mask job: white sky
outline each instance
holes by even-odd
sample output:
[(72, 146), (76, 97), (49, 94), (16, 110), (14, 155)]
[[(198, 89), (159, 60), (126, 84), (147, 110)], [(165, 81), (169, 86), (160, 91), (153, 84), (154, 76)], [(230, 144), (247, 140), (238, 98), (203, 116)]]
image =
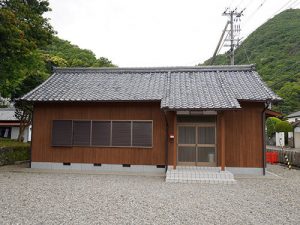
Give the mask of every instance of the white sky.
[[(240, 37), (245, 37), (268, 19), (274, 16), (276, 12), (289, 8), (300, 8), (300, 0), (210, 0), (204, 1), (196, 0), (75, 0), (49, 0), (52, 12), (46, 14), (60, 38), (66, 39), (82, 48), (90, 49), (98, 56), (106, 57), (120, 67), (171, 66), (192, 66), (202, 62), (212, 56), (227, 19), (222, 13), (227, 7), (242, 9), (246, 7), (242, 19)], [(221, 52), (229, 49), (224, 47)]]

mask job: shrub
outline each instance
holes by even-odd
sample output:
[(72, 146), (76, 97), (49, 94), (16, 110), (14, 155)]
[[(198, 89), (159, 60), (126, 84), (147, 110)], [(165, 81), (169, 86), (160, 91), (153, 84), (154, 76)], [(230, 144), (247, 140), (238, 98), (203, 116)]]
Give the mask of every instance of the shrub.
[(14, 164), (17, 161), (25, 161), (30, 159), (30, 151), (29, 147), (18, 147), (14, 148), (8, 147), (6, 148), (0, 148), (0, 165)]
[(29, 160), (30, 158), (30, 144), (28, 143), (24, 143), (18, 142), (13, 140), (5, 139), (0, 138), (0, 165), (12, 164), (17, 161), (22, 161)]
[(276, 125), (281, 122), (282, 122), (281, 120), (275, 117), (270, 117), (266, 120), (267, 132), (268, 137), (270, 137), (271, 138), (276, 131)]
[(292, 132), (293, 130), (293, 128), (291, 124), (287, 121), (282, 121), (278, 122), (275, 126), (276, 133), (277, 132), (283, 132), (287, 133), (288, 132)]

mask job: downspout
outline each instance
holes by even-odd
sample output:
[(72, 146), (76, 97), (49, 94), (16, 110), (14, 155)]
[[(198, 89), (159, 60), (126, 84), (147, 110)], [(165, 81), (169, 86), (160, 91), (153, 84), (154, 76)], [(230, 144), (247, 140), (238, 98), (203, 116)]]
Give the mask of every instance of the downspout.
[[(162, 109), (164, 114), (166, 127), (165, 134), (165, 173), (167, 173), (169, 163), (167, 162), (169, 162), (168, 157), (168, 150), (169, 136), (168, 138), (169, 134), (169, 126), (167, 116), (167, 112), (163, 109)], [(170, 93), (169, 87), (170, 89), (170, 79), (171, 71), (168, 71), (167, 80), (165, 96), (165, 98), (170, 94), (169, 91)]]
[(269, 106), (270, 104), (269, 100), (267, 100), (266, 103), (264, 110), (262, 112), (262, 128), (263, 136), (262, 141), (263, 149), (262, 147), (263, 155), (263, 175), (267, 174), (266, 173), (266, 140), (265, 123), (265, 112)]
[(165, 118), (166, 129), (165, 132), (166, 132), (165, 139), (165, 172), (167, 172), (168, 168), (168, 134), (169, 126), (167, 117), (166, 112), (167, 111), (163, 110)]
[(31, 168), (32, 164), (31, 166), (32, 162), (32, 150), (33, 136), (33, 124), (34, 110), (34, 106), (33, 104), (32, 116), (31, 129), (31, 133), (30, 148), (30, 157), (29, 168)]

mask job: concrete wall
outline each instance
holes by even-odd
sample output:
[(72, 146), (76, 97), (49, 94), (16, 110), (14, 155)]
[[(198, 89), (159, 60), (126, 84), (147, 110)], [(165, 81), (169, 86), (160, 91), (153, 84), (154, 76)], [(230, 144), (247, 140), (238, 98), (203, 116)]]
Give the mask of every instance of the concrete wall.
[(276, 132), (276, 146), (280, 146), (280, 147), (285, 145), (285, 139), (284, 132)]
[(300, 117), (296, 117), (292, 118), (288, 118), (287, 121), (291, 123), (297, 121), (295, 120), (300, 120)]
[(11, 132), (11, 139), (12, 139), (16, 140), (18, 137), (19, 131), (19, 127), (12, 127)]
[[(31, 126), (29, 127), (27, 127), (24, 132), (24, 142), (32, 141), (31, 140)], [(12, 127), (11, 134), (11, 139), (17, 140), (16, 139), (18, 138), (19, 132), (19, 127)]]
[[(288, 157), (289, 161), (291, 164), (291, 165), (295, 166), (300, 167), (300, 152), (295, 150), (288, 150), (290, 151), (286, 151), (286, 153)], [(279, 155), (279, 162), (285, 164), (286, 164), (286, 161), (284, 157), (284, 152), (280, 150), (278, 151)]]
[(295, 148), (300, 148), (300, 132), (295, 132), (294, 134)]

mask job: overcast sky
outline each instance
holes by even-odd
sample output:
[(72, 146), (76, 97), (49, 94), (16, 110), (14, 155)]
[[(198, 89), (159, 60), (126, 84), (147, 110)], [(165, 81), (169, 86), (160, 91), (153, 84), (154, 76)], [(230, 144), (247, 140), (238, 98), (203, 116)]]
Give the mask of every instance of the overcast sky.
[[(300, 7), (300, 0), (209, 0), (205, 1), (195, 0), (49, 0), (52, 12), (46, 14), (60, 38), (66, 39), (82, 48), (91, 49), (98, 57), (103, 56), (111, 60), (115, 64), (121, 67), (168, 66), (193, 66), (211, 57), (227, 20), (222, 14), (226, 7), (237, 8), (241, 10), (245, 8), (244, 15), (241, 19), (241, 38), (246, 36), (270, 18), (284, 9)], [(221, 52), (229, 49), (224, 47)]]

